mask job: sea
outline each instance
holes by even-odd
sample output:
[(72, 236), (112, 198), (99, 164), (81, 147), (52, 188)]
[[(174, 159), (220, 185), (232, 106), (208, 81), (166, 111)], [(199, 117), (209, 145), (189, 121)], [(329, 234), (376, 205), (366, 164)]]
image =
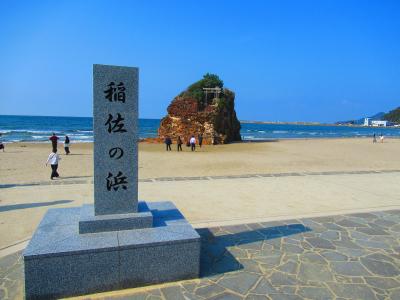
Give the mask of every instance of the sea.
[[(20, 116), (0, 115), (0, 126), (1, 140), (4, 142), (34, 142), (36, 143), (47, 142), (49, 137), (53, 132), (60, 136), (69, 135), (71, 142), (92, 142), (93, 138), (92, 117), (63, 117), (41, 116)], [(374, 134), (378, 135), (382, 134), (386, 137), (400, 137), (400, 127), (361, 127), (349, 126), (315, 125), (277, 124), (271, 124), (247, 123), (241, 123), (241, 135), (243, 140), (248, 141), (259, 141), (275, 139), (299, 139), (322, 138), (372, 137)], [(157, 137), (157, 130), (160, 123), (160, 119), (139, 119), (139, 138), (148, 138)]]

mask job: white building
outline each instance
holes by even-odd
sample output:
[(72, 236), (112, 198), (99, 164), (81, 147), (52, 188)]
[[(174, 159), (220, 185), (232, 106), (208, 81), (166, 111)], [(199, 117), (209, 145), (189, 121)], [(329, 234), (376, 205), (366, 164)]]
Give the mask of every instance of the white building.
[(370, 118), (364, 118), (364, 126), (370, 126), (371, 122)]
[(371, 125), (375, 127), (386, 127), (388, 122), (389, 121), (374, 120), (372, 122), (371, 120)]

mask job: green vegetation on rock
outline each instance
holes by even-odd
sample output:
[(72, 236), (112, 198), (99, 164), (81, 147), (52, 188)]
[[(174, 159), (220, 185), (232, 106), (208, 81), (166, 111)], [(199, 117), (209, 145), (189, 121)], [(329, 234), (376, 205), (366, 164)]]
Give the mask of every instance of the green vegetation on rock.
[(396, 123), (400, 123), (400, 107), (397, 108), (384, 115), (383, 118), (385, 120)]
[(221, 92), (219, 96), (220, 101), (226, 103), (224, 93), (223, 86), (223, 82), (218, 75), (214, 74), (206, 73), (202, 79), (190, 85), (187, 90), (182, 93), (181, 96), (195, 98), (198, 102), (200, 108), (203, 108), (211, 103), (208, 102), (213, 100), (211, 95), (207, 96), (206, 100), (206, 94), (202, 88), (213, 88), (217, 87), (221, 88)]

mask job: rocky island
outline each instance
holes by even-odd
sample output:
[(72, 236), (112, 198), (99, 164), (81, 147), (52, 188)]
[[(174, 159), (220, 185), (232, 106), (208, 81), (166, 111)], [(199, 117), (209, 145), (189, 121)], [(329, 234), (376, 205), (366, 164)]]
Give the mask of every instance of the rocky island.
[(168, 136), (175, 140), (180, 136), (184, 143), (193, 135), (197, 138), (200, 133), (203, 137), (203, 144), (224, 144), (241, 140), (240, 129), (240, 123), (237, 118), (234, 106), (235, 95), (233, 91), (223, 87), (223, 82), (217, 75), (206, 73), (202, 79), (192, 84), (188, 88), (173, 99), (167, 110), (168, 114), (161, 120), (158, 135), (161, 140)]

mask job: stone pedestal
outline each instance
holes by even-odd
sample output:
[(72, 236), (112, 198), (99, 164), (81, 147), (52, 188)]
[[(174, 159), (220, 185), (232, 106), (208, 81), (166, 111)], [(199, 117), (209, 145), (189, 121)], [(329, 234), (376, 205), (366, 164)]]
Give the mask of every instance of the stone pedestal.
[(200, 238), (198, 234), (171, 202), (157, 202), (153, 203), (139, 203), (139, 207), (151, 213), (153, 217), (152, 227), (142, 229), (110, 231), (104, 232), (79, 234), (79, 223), (81, 219), (82, 208), (50, 209), (43, 219), (23, 254), (25, 267), (25, 285), (26, 299), (51, 299), (146, 285), (170, 281), (194, 278), (199, 277), (200, 257)]
[(48, 211), (23, 254), (25, 269), (25, 291), (27, 299), (51, 299), (177, 280), (198, 277), (200, 262), (200, 237), (171, 202), (153, 203), (138, 203), (138, 160), (137, 149), (138, 129), (138, 68), (100, 65), (94, 65), (93, 73), (94, 149), (94, 205), (85, 205), (81, 208), (52, 209)]

